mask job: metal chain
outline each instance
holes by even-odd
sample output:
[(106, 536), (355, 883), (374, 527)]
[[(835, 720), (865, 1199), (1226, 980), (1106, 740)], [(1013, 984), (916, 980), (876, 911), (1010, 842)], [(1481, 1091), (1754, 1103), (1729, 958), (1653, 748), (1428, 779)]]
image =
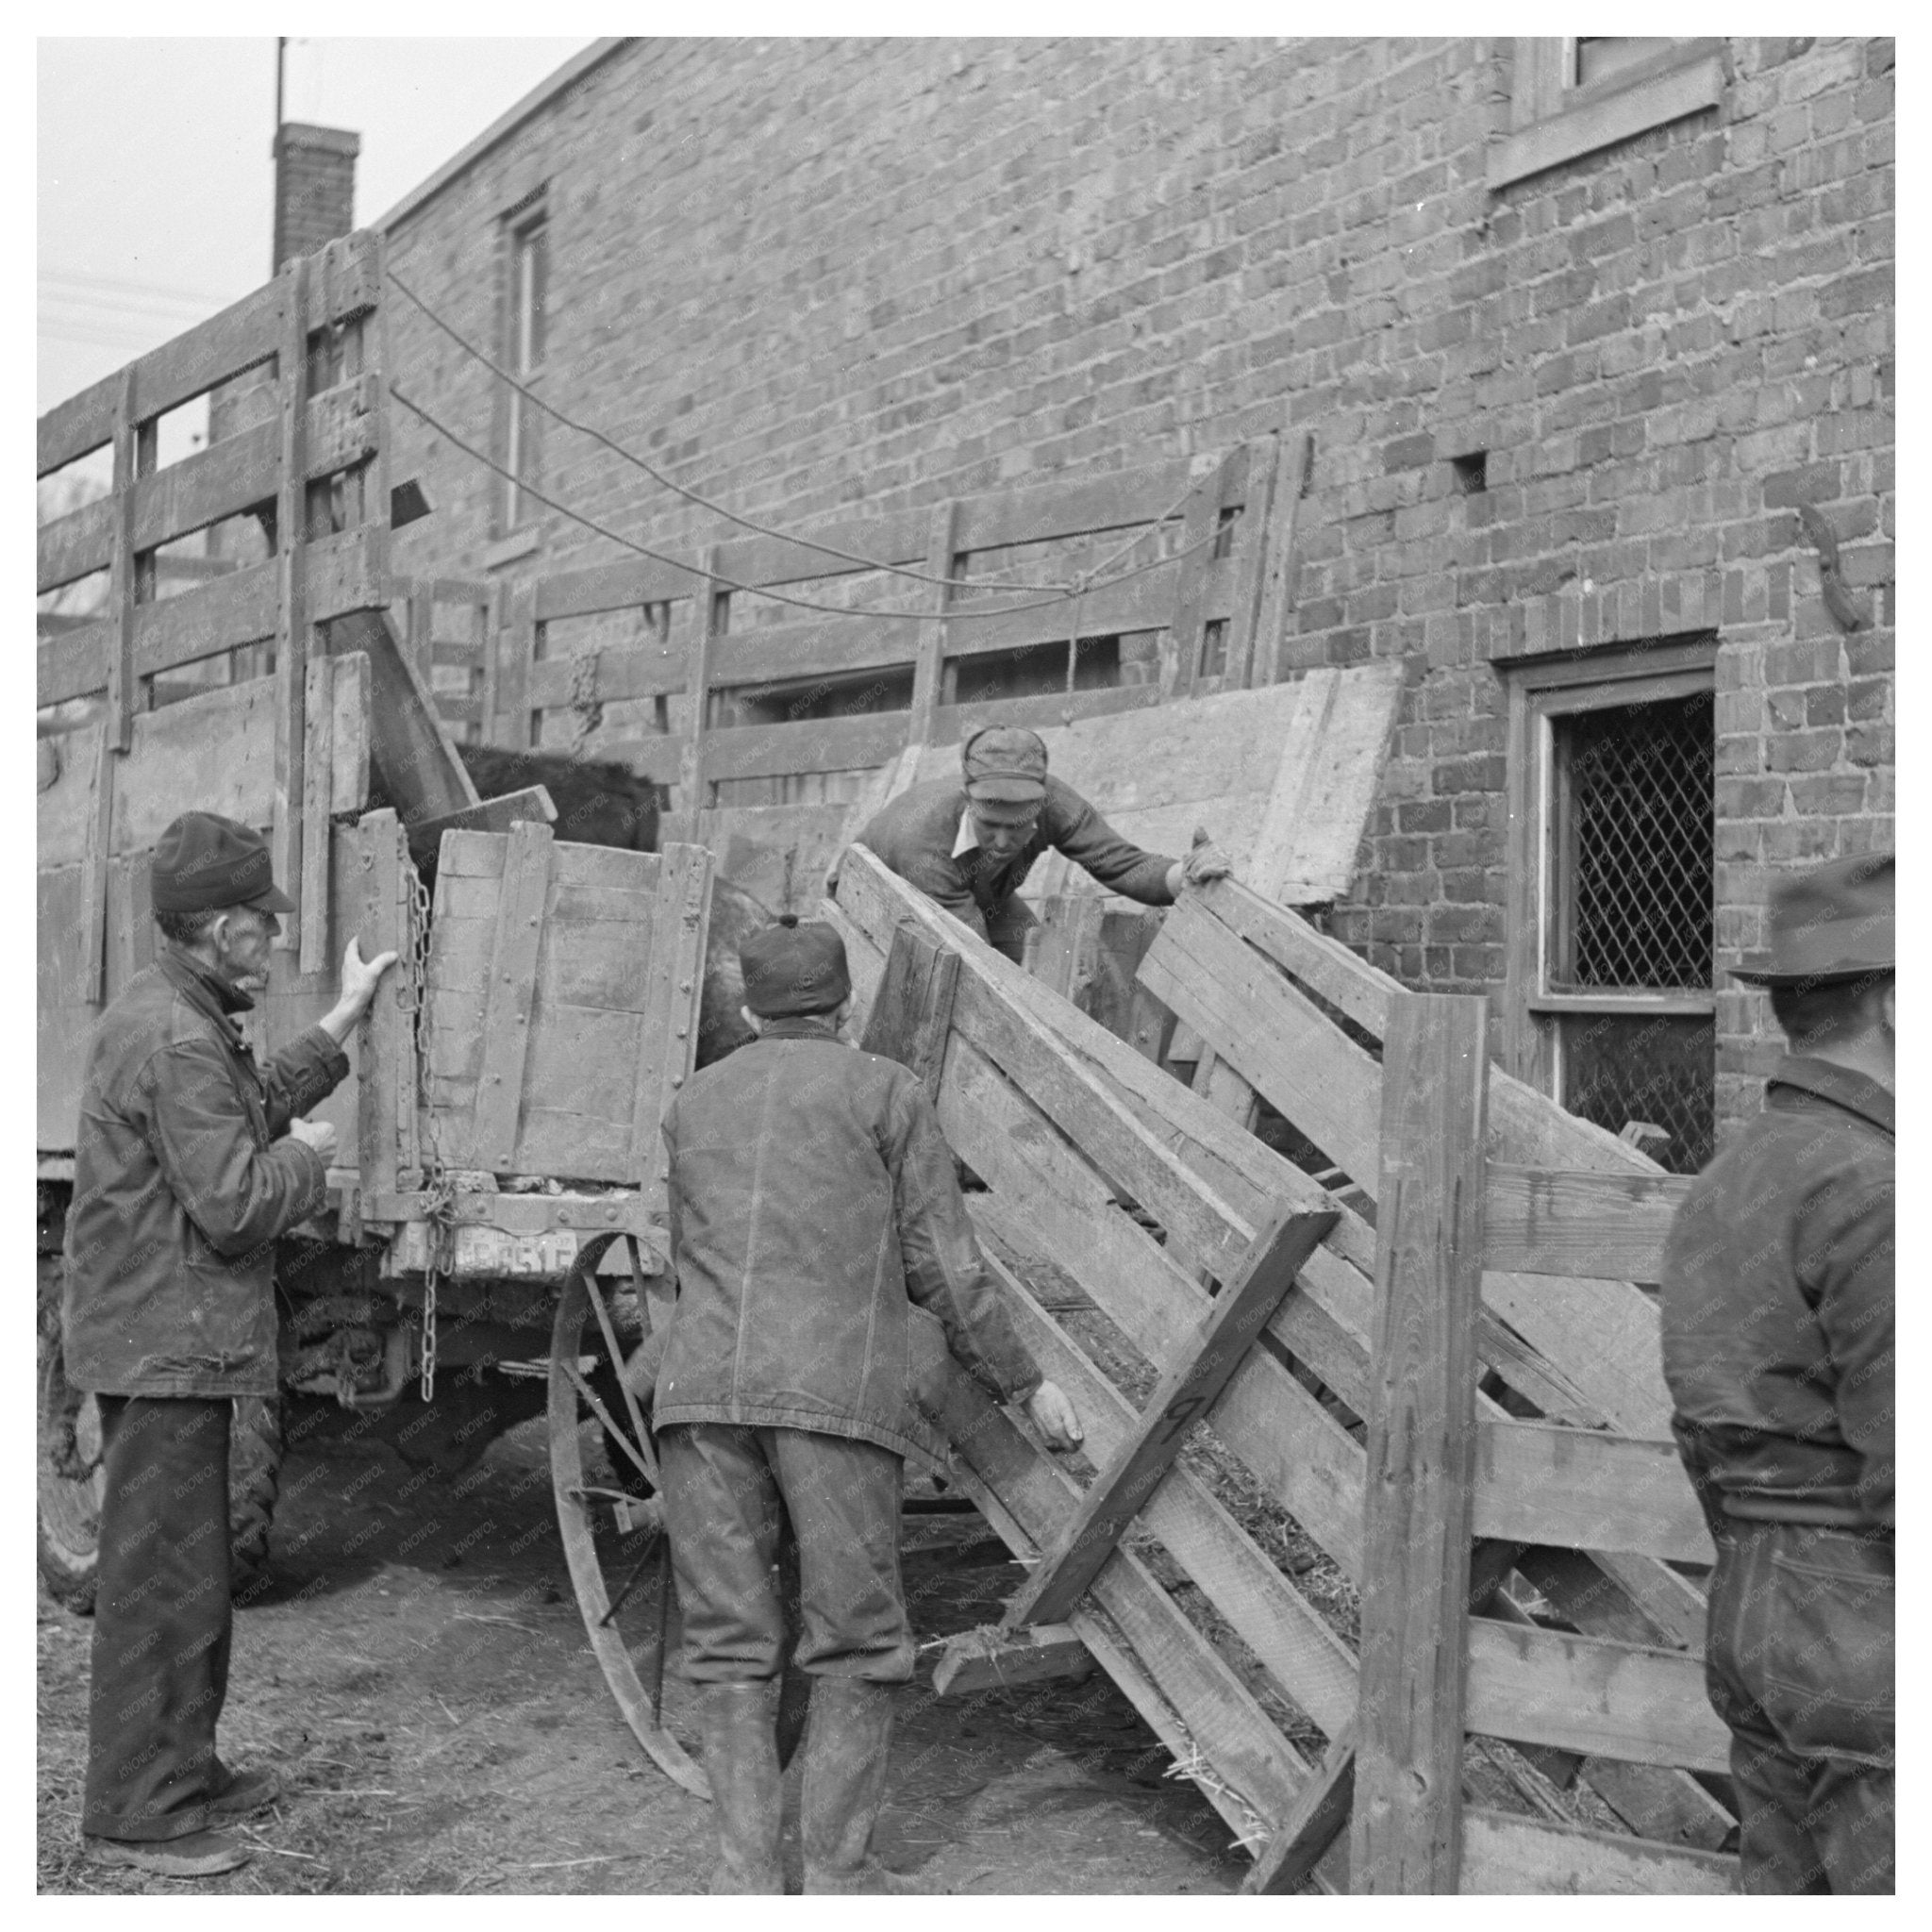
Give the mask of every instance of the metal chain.
[(573, 655), (572, 663), (569, 706), (573, 713), (573, 736), (568, 754), (574, 758), (582, 757), (585, 744), (603, 723), (603, 705), (597, 694), (600, 647)]
[(410, 1020), (417, 1073), (417, 1116), (430, 1141), (425, 1152), (425, 1211), (429, 1228), (429, 1252), (425, 1266), (419, 1391), (424, 1403), (433, 1400), (438, 1350), (437, 1294), (439, 1280), (450, 1265), (455, 1187), (444, 1172), (437, 1132), (437, 1117), (427, 1093), (427, 976), (431, 896), (420, 874), (412, 870), (408, 911), (408, 943), (397, 970), (407, 966), (407, 974), (398, 990), (399, 1003)]

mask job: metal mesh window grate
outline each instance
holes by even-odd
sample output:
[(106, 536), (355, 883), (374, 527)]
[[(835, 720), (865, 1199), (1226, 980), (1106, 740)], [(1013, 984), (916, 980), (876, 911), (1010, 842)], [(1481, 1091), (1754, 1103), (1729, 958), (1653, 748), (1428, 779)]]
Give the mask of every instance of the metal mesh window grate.
[(1645, 1148), (1669, 1172), (1693, 1174), (1711, 1159), (1714, 1149), (1715, 1027), (1711, 1019), (1695, 1016), (1600, 1014), (1565, 1015), (1560, 1023), (1563, 1041), (1563, 1104), (1569, 1110), (1617, 1133), (1633, 1121), (1661, 1127), (1669, 1141)]
[(1682, 698), (1571, 714), (1556, 721), (1560, 841), (1553, 990), (1708, 988), (1712, 985), (1714, 857), (1714, 745), (1712, 695), (1704, 691)]

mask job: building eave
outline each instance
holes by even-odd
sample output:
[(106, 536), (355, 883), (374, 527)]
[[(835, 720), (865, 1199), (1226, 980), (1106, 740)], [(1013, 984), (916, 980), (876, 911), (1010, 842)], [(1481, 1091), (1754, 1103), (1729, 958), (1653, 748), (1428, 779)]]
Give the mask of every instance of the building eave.
[(372, 225), (384, 232), (394, 229), (462, 175), (482, 157), (511, 135), (585, 75), (632, 41), (633, 36), (601, 38), (564, 63)]

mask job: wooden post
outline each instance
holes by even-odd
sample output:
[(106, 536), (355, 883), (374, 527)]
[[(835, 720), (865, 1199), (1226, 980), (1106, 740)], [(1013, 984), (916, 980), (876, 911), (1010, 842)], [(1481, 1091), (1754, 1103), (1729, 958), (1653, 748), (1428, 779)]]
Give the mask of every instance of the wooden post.
[(1282, 457), (1281, 438), (1277, 435), (1249, 444), (1244, 504), (1234, 542), (1235, 584), (1231, 599), (1226, 661), (1221, 688), (1225, 691), (1247, 688), (1252, 682), (1257, 636), (1266, 575), (1268, 539)]
[(466, 1166), (491, 1172), (506, 1171), (513, 1166), (537, 976), (537, 966), (551, 874), (553, 835), (547, 823), (525, 820), (514, 824), (508, 832), (482, 1024), (482, 1057), (477, 1079), (470, 1152)]
[(1289, 665), (1289, 632), (1295, 608), (1297, 532), (1313, 461), (1314, 444), (1311, 433), (1304, 431), (1288, 439), (1284, 467), (1276, 484), (1274, 525), (1269, 537), (1267, 565), (1257, 623), (1253, 684), (1257, 687), (1280, 681)]
[(695, 1064), (713, 873), (711, 853), (701, 845), (673, 842), (661, 854), (634, 1091), (630, 1163), (634, 1180), (656, 1212), (663, 1211), (669, 1170), (659, 1133), (663, 1113)]
[(537, 742), (528, 698), (530, 669), (536, 650), (535, 586), (525, 583), (500, 592), (503, 620), (491, 657), (495, 667), (495, 688), (491, 709), (494, 736), (490, 741), (520, 751), (529, 749)]
[[(951, 599), (949, 585), (930, 586), (930, 615), (921, 626), (908, 727), (908, 746), (919, 747), (930, 742), (935, 709), (940, 699), (947, 628), (946, 611)], [(958, 503), (949, 500), (935, 506), (929, 525), (925, 567), (929, 575), (951, 578), (958, 517)]]
[(1455, 1894), (1461, 1856), (1461, 1778), (1474, 1457), (1475, 1328), (1480, 1297), (1487, 1085), (1486, 1002), (1480, 997), (1404, 994), (1392, 998), (1384, 1042), (1380, 1185), (1367, 1439), (1357, 1761), (1352, 1843), (1352, 1890), (1366, 1894)]
[(306, 678), (301, 836), (303, 859), (298, 904), (299, 938), (298, 971), (305, 975), (323, 971), (328, 963), (331, 837), (334, 767), (335, 659), (319, 655), (307, 664)]
[(708, 697), (713, 642), (723, 632), (715, 577), (720, 546), (708, 546), (703, 558), (704, 584), (701, 591), (700, 626), (691, 648), (688, 687), (691, 710), (689, 731), (680, 764), (679, 804), (695, 837), (701, 822), (699, 816), (708, 805), (703, 767), (703, 743)]
[[(397, 1191), (401, 1105), (414, 1106), (415, 1074), (411, 1017), (400, 1004), (410, 978), (410, 964), (401, 959), (377, 991), (358, 1029), (358, 1111), (357, 1140), (359, 1186), (362, 1198)], [(358, 827), (358, 929), (364, 958), (391, 950), (404, 951), (409, 943), (402, 899), (408, 886), (404, 837), (396, 812), (385, 810), (365, 815)]]
[(1182, 557), (1176, 568), (1175, 607), (1169, 636), (1169, 647), (1160, 665), (1160, 698), (1191, 694), (1197, 677), (1204, 625), (1206, 576), (1213, 561), (1213, 545), (1207, 541), (1217, 532), (1226, 467), (1224, 463), (1200, 480), (1187, 501), (1182, 526)]
[(307, 347), (308, 263), (298, 258), (284, 271), (284, 307), (277, 369), (280, 413), (280, 487), (277, 499), (278, 603), (275, 641), (276, 728), (271, 861), (277, 885), (296, 899), (298, 910), (286, 920), (277, 945), (297, 948), (302, 941), (302, 908), (308, 898), (302, 889), (308, 640), (306, 608), (305, 564), (308, 536), (307, 407), (309, 387)]
[(863, 1050), (900, 1061), (919, 1076), (929, 1097), (936, 1105), (960, 968), (959, 955), (908, 925), (897, 927), (863, 1035)]

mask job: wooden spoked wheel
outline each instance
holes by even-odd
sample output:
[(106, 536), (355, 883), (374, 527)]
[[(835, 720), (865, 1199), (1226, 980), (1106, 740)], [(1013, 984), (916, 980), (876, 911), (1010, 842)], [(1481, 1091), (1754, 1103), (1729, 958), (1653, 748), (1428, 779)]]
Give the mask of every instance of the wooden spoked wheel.
[[(650, 1758), (680, 1787), (706, 1801), (712, 1795), (704, 1772), (662, 1724), (661, 1693), (672, 1588), (667, 1551), (656, 1508), (642, 1500), (658, 1488), (657, 1465), (644, 1418), (645, 1403), (623, 1374), (641, 1338), (643, 1274), (634, 1237), (630, 1237), (631, 1282), (627, 1291), (598, 1280), (597, 1266), (618, 1236), (611, 1233), (586, 1241), (565, 1281), (553, 1325), (548, 1389), (550, 1463), (560, 1535), (588, 1637), (621, 1712)], [(586, 1446), (599, 1432), (617, 1480), (587, 1472)]]

